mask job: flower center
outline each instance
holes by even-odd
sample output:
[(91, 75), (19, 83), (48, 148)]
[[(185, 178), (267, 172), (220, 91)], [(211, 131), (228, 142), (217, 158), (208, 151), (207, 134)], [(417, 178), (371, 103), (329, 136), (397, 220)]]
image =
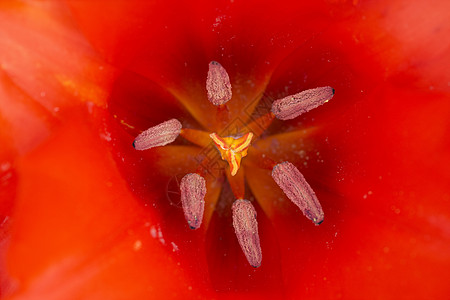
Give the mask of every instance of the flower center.
[(229, 163), (230, 170), (231, 176), (235, 176), (240, 167), (241, 159), (247, 155), (247, 151), (254, 135), (250, 132), (240, 137), (227, 137), (221, 138), (218, 134), (214, 133), (210, 134), (211, 138), (220, 152), (221, 154), (221, 158)]
[[(138, 135), (133, 144), (136, 150), (143, 150), (166, 145), (173, 142), (180, 135), (187, 140), (205, 149), (212, 147), (211, 138), (224, 161), (228, 162), (230, 171), (226, 176), (236, 199), (232, 205), (233, 225), (238, 241), (250, 265), (254, 267), (259, 267), (262, 260), (262, 253), (260, 245), (256, 211), (250, 201), (243, 199), (245, 194), (245, 178), (242, 171), (238, 173), (243, 157), (247, 156), (247, 152), (253, 139), (257, 139), (264, 130), (271, 124), (273, 119), (286, 120), (292, 119), (329, 101), (334, 96), (334, 89), (328, 86), (308, 90), (273, 101), (270, 112), (248, 124), (243, 136), (228, 136), (222, 137), (215, 133), (209, 134), (202, 130), (184, 128), (180, 121), (172, 119), (150, 128)], [(324, 214), (321, 206), (313, 190), (299, 170), (290, 162), (276, 162), (265, 154), (261, 154), (261, 168), (272, 170), (271, 176), (284, 193), (314, 224), (318, 225), (323, 222)], [(197, 229), (201, 225), (205, 209), (205, 196), (208, 192), (207, 187), (208, 181), (212, 180), (205, 171), (204, 165), (200, 164), (196, 172), (186, 174), (180, 182), (181, 200), (186, 219), (191, 229)], [(218, 118), (228, 111), (226, 103), (232, 99), (232, 91), (229, 77), (225, 69), (217, 62), (210, 62), (206, 85), (208, 99), (213, 105), (217, 106)], [(223, 174), (222, 166), (218, 171)], [(255, 148), (256, 157), (258, 152)]]

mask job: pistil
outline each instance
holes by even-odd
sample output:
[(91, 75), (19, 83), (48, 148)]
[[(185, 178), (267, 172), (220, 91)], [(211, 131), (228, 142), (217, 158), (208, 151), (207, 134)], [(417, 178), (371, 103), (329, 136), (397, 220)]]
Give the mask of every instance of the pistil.
[(239, 138), (232, 137), (228, 137), (222, 138), (218, 134), (214, 133), (210, 134), (211, 139), (213, 140), (221, 154), (221, 158), (229, 163), (230, 171), (232, 176), (236, 175), (240, 167), (241, 159), (247, 155), (247, 151), (250, 146), (254, 133), (250, 132)]

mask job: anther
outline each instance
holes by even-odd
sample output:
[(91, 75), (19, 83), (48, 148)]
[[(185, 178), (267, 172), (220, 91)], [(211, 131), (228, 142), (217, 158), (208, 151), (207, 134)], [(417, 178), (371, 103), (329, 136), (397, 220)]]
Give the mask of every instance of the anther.
[(289, 162), (283, 162), (275, 166), (272, 171), (272, 177), (288, 198), (302, 210), (303, 214), (317, 225), (323, 222), (324, 218), (324, 214), (321, 206), (314, 192), (301, 173), (294, 165)]
[(172, 119), (157, 125), (146, 130), (137, 136), (133, 143), (133, 147), (137, 150), (146, 150), (155, 147), (159, 146), (163, 146), (173, 142), (177, 138), (181, 131), (182, 127), (181, 123), (176, 119)]
[(220, 63), (213, 61), (209, 63), (209, 69), (207, 77), (206, 85), (208, 100), (213, 104), (217, 106), (224, 104), (230, 100), (232, 96), (231, 83), (228, 75), (225, 69)]
[(293, 119), (304, 113), (305, 113), (329, 101), (333, 97), (334, 93), (334, 89), (328, 86), (326, 87), (320, 87), (312, 89), (306, 90), (302, 92), (292, 95), (286, 97), (275, 101), (272, 105), (272, 112), (278, 119), (282, 120), (286, 120)]
[(191, 229), (197, 229), (201, 226), (204, 210), (204, 206), (205, 202), (204, 200), (206, 193), (206, 183), (204, 178), (198, 174), (194, 173), (191, 173), (186, 175), (182, 178), (180, 186), (181, 194), (181, 200), (184, 213), (186, 219)]
[(260, 241), (258, 231), (258, 225), (256, 217), (257, 215), (256, 211), (250, 201), (241, 199), (237, 199), (233, 204), (232, 208), (233, 224), (238, 241), (250, 265), (256, 268), (261, 265), (262, 257), (262, 253), (260, 245)]

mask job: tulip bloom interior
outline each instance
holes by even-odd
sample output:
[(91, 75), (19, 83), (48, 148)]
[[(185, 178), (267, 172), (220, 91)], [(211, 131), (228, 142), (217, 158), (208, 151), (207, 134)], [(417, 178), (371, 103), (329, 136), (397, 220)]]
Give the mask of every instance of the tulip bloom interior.
[[(450, 268), (449, 161), (450, 104), (449, 100), (450, 2), (443, 0), (341, 1), (191, 0), (42, 1), (0, 0), (0, 299), (323, 299), (443, 299), (450, 294), (447, 275)], [(333, 100), (321, 106), (335, 92)]]
[[(215, 164), (214, 158), (203, 156), (198, 158), (199, 164), (195, 174), (189, 173), (183, 177), (181, 185), (181, 199), (185, 216), (190, 228), (195, 229), (199, 228), (204, 212), (205, 195), (208, 191), (205, 187), (205, 180), (210, 181), (223, 176), (224, 170), (237, 201), (233, 204), (233, 221), (235, 232), (241, 247), (250, 265), (254, 267), (260, 267), (262, 260), (262, 255), (257, 226), (256, 213), (250, 201), (244, 200), (245, 194), (245, 168), (240, 169), (242, 159), (246, 156), (248, 151), (252, 152), (254, 164), (246, 167), (251, 168), (272, 169), (272, 176), (278, 185), (288, 197), (294, 203), (301, 209), (303, 213), (317, 225), (323, 222), (324, 214), (321, 206), (314, 192), (296, 167), (288, 162), (276, 162), (267, 154), (251, 147), (251, 143), (261, 135), (275, 117), (281, 120), (294, 119), (302, 114), (327, 102), (334, 96), (334, 90), (330, 87), (324, 87), (311, 89), (274, 101), (271, 110), (265, 115), (255, 119), (242, 127), (234, 127), (235, 117), (230, 114), (226, 103), (232, 99), (232, 89), (228, 73), (220, 63), (213, 61), (209, 65), (206, 87), (208, 98), (211, 104), (217, 106), (217, 119), (220, 123), (213, 127), (223, 127), (221, 134), (204, 132), (200, 130), (181, 129), (181, 123), (175, 119), (164, 122), (148, 129), (139, 135), (132, 144), (138, 150), (145, 150), (172, 143), (181, 132), (190, 141), (204, 149), (211, 148), (211, 143), (205, 136), (209, 135), (222, 159), (228, 162), (228, 167), (210, 168), (211, 164)], [(251, 129), (259, 126), (258, 135), (254, 134)], [(289, 151), (289, 145), (285, 145), (281, 151)], [(251, 212), (240, 213), (246, 210)], [(259, 157), (264, 158), (261, 162)]]

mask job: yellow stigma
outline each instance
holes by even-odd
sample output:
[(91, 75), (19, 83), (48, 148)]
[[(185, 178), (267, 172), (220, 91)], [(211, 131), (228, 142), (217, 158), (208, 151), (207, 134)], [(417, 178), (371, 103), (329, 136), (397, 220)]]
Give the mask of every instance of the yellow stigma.
[(237, 172), (239, 170), (241, 159), (247, 155), (247, 151), (249, 147), (253, 137), (253, 133), (250, 132), (239, 138), (227, 137), (223, 138), (215, 133), (210, 134), (210, 136), (216, 145), (221, 154), (221, 159), (228, 161), (230, 168), (230, 172), (233, 177)]

